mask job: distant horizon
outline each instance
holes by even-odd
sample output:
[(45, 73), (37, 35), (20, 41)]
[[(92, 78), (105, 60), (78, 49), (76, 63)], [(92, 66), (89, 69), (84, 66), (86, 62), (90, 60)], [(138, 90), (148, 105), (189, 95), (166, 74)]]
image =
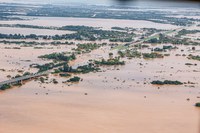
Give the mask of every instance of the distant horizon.
[(114, 5), (131, 6), (138, 6), (143, 7), (141, 6), (148, 7), (181, 7), (194, 7), (199, 8), (200, 6), (200, 4), (191, 2), (192, 3), (184, 2), (171, 2), (149, 1), (145, 1), (143, 0), (139, 1), (139, 0), (131, 2), (125, 3), (117, 2), (113, 0), (107, 0), (95, 1), (95, 4), (93, 1), (95, 0), (43, 0), (43, 2), (42, 2), (39, 0), (31, 0), (27, 1), (23, 0), (0, 0), (0, 3), (13, 3), (36, 4), (69, 4), (81, 4), (98, 5), (105, 5), (110, 6)]

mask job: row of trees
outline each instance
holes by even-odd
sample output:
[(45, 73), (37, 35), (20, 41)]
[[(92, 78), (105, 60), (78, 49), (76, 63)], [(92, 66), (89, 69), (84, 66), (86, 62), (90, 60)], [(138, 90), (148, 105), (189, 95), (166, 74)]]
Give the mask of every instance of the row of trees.
[(71, 60), (75, 60), (76, 58), (75, 54), (73, 52), (72, 55), (68, 56), (65, 55), (65, 53), (51, 53), (53, 54), (49, 54), (40, 56), (38, 57), (44, 59), (49, 59), (57, 61), (66, 61), (67, 62)]
[(151, 84), (158, 85), (182, 85), (183, 83), (179, 81), (175, 81), (167, 80), (163, 81), (157, 80), (156, 81), (152, 81)]

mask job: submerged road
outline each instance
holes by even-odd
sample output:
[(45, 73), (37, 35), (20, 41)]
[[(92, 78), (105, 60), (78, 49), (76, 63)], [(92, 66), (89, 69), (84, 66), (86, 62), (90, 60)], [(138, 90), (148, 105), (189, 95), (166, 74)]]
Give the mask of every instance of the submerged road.
[(0, 87), (7, 84), (10, 84), (22, 81), (27, 80), (33, 78), (39, 77), (50, 73), (49, 71), (45, 71), (47, 72), (38, 73), (30, 75), (24, 76), (17, 78), (12, 79), (1, 82), (0, 83)]

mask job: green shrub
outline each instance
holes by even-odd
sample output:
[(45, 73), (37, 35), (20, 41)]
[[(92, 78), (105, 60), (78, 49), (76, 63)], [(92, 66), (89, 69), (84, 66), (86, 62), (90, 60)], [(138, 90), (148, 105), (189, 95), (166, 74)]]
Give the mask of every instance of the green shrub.
[(100, 65), (125, 65), (125, 62), (124, 61), (120, 61), (119, 58), (120, 57), (115, 57), (115, 58), (106, 60), (104, 59), (100, 60), (102, 61), (95, 61), (95, 64)]
[(167, 80), (163, 81), (155, 80), (157, 81), (152, 81), (151, 84), (160, 85), (182, 85), (183, 83), (179, 81), (175, 81)]
[(68, 82), (79, 82), (81, 78), (76, 76), (74, 76), (74, 77), (69, 79), (69, 80), (66, 81)]
[(196, 107), (200, 107), (200, 102), (199, 102), (195, 104)]
[(58, 74), (62, 77), (70, 77), (71, 75), (67, 73)]
[(6, 84), (2, 86), (1, 85), (0, 90), (4, 90), (12, 88), (10, 87), (12, 86)]

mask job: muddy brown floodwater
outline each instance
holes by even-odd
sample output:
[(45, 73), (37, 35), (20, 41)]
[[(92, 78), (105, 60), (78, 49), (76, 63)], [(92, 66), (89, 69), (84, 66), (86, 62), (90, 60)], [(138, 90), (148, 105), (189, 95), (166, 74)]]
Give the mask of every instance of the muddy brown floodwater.
[[(198, 83), (194, 88), (181, 86), (164, 86), (159, 89), (155, 86), (148, 84), (152, 79), (178, 79), (182, 81), (186, 81), (191, 80), (199, 83), (199, 72), (194, 73), (190, 72), (194, 69), (199, 69), (200, 62), (196, 67), (196, 68), (185, 66), (184, 63), (186, 59), (182, 57), (174, 57), (172, 51), (172, 56), (164, 59), (158, 59), (150, 61), (139, 59), (127, 60), (127, 66), (118, 67), (120, 71), (113, 67), (105, 68), (106, 72), (92, 73), (79, 76), (85, 80), (77, 84), (69, 86), (61, 83), (65, 78), (57, 78), (59, 85), (47, 84), (40, 84), (34, 81), (29, 82), (19, 88), (15, 88), (0, 93), (0, 132), (3, 133), (56, 133), (54, 132), (63, 133), (69, 132), (78, 133), (86, 133), (90, 132), (99, 133), (127, 133), (131, 132), (150, 133), (198, 133), (200, 109), (194, 107), (194, 103), (198, 101), (197, 96), (199, 96), (200, 89)], [(86, 55), (74, 62), (74, 65), (78, 63), (86, 61), (97, 54), (103, 55), (105, 49), (103, 48)], [(35, 52), (29, 48), (24, 48), (27, 52), (23, 52), (23, 56), (29, 56), (29, 60), (38, 60)], [(12, 56), (10, 51), (3, 49), (3, 53), (8, 56)], [(50, 53), (57, 50), (42, 50), (42, 53)], [(15, 57), (20, 57), (20, 52), (16, 52)], [(142, 68), (139, 64), (141, 62), (145, 63)], [(56, 51), (68, 50), (63, 48)], [(172, 65), (175, 69), (169, 69)], [(144, 84), (145, 77), (147, 84)], [(177, 70), (182, 70), (182, 72), (177, 72)], [(190, 101), (185, 100), (190, 97)], [(15, 50), (11, 50), (13, 54)], [(173, 74), (172, 78), (169, 74)], [(3, 62), (1, 60), (1, 67)], [(113, 70), (106, 70), (108, 69), (115, 69)], [(164, 71), (161, 73), (158, 71)]]
[[(190, 54), (199, 55), (200, 46), (196, 46), (196, 51), (190, 51), (191, 46), (179, 46), (179, 49), (166, 52), (171, 55), (162, 59), (145, 60), (143, 59), (122, 59), (126, 61), (126, 66), (118, 66), (102, 67), (103, 72), (84, 74), (77, 75), (84, 79), (79, 84), (65, 84), (61, 82), (68, 80), (57, 76), (49, 75), (50, 80), (54, 78), (60, 83), (56, 85), (52, 83), (45, 84), (41, 84), (36, 81), (32, 81), (28, 82), (22, 86), (0, 92), (0, 133), (134, 133), (200, 133), (200, 108), (195, 107), (194, 104), (200, 101), (200, 61), (189, 60), (183, 56), (176, 56), (176, 54)], [(33, 63), (42, 63), (49, 62), (37, 58), (38, 56), (55, 52), (64, 52), (69, 51), (74, 46), (42, 46), (51, 48), (39, 49), (35, 49), (32, 47), (21, 47), (21, 49), (5, 49), (5, 47), (16, 47), (16, 45), (5, 45), (1, 44), (0, 49), (1, 53), (0, 58), (0, 69), (5, 69), (5, 71), (0, 71), (0, 81), (6, 80), (9, 74), (13, 76), (17, 74), (17, 70), (31, 71), (36, 72), (34, 69), (29, 70), (29, 65)], [(78, 59), (69, 64), (76, 66), (84, 64), (90, 59), (95, 59), (108, 58), (108, 54), (110, 49), (105, 46), (90, 53), (78, 56)], [(184, 82), (190, 81), (196, 83), (178, 86), (154, 86), (149, 83), (154, 80), (178, 80)], [(198, 64), (195, 66), (186, 66), (185, 63), (192, 63)], [(149, 52), (146, 48), (143, 52)], [(111, 51), (116, 54), (116, 50)]]

